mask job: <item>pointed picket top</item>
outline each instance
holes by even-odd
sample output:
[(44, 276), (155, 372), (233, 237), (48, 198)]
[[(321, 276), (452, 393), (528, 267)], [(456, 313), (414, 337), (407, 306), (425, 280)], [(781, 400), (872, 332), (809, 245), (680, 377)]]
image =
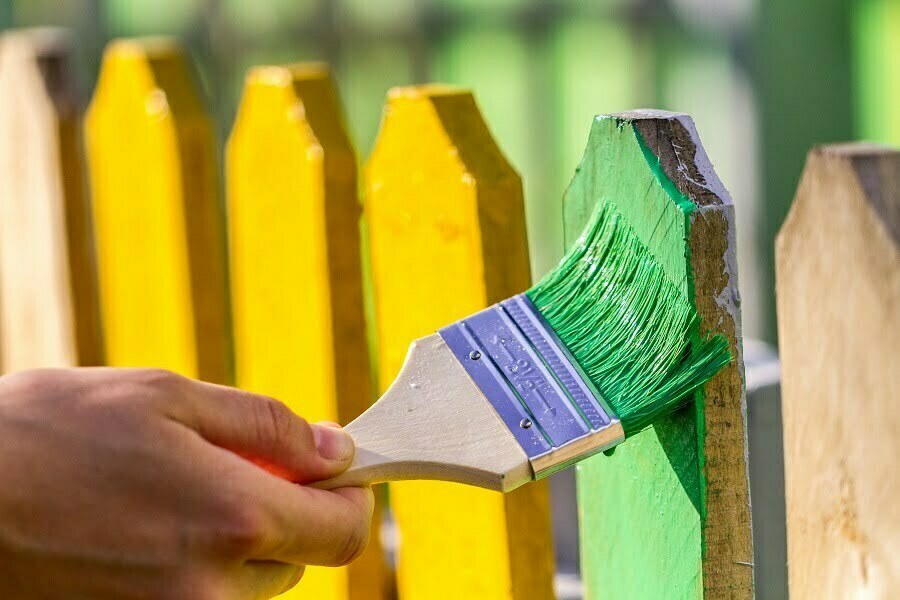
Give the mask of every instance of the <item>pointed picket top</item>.
[[(375, 302), (380, 389), (385, 390), (397, 373), (411, 341), (528, 287), (530, 278), (521, 181), (494, 142), (470, 92), (440, 84), (391, 89), (375, 148), (366, 168), (365, 201)], [(547, 483), (537, 482), (505, 495), (443, 482), (406, 482), (391, 485), (391, 504), (402, 541), (398, 557), (398, 587), (401, 598), (544, 599), (552, 596), (553, 566)]]
[[(177, 115), (176, 126), (181, 127), (193, 121), (210, 123), (190, 66), (180, 43), (173, 38), (161, 37), (129, 38), (113, 40), (105, 49), (96, 88), (88, 110), (88, 119), (101, 118), (91, 116), (96, 112), (117, 102), (117, 114), (139, 114), (165, 120)], [(123, 101), (133, 101), (134, 105), (128, 105)]]
[(891, 598), (900, 585), (900, 519), (896, 495), (900, 480), (896, 462), (900, 451), (900, 407), (897, 395), (900, 384), (897, 357), (900, 352), (900, 177), (900, 149), (866, 143), (824, 145), (810, 150), (792, 206), (776, 240), (776, 281), (784, 443), (788, 578), (790, 598)]
[[(425, 85), (393, 88), (389, 91), (382, 124), (369, 165), (387, 165), (400, 147), (419, 148), (421, 142), (430, 141), (424, 136), (431, 134), (435, 136), (431, 141), (420, 148), (436, 152), (447, 149), (448, 155), (433, 155), (435, 165), (451, 172), (450, 165), (456, 164), (461, 173), (476, 181), (507, 182), (519, 182), (519, 176), (508, 162), (489, 131), (471, 92), (462, 88), (441, 84)], [(421, 127), (420, 132), (410, 131), (408, 127)]]
[(693, 123), (687, 115), (651, 110), (642, 110), (598, 117), (593, 122), (586, 151), (564, 199), (566, 244), (573, 243), (598, 203), (612, 204), (657, 259), (673, 283), (692, 301), (700, 316), (700, 333), (715, 332), (727, 337), (735, 360), (702, 388), (692, 405), (629, 439), (610, 456), (593, 457), (579, 466), (578, 491), (581, 520), (582, 571), (588, 595), (636, 598), (682, 597), (699, 598), (753, 598), (753, 576), (746, 455), (743, 373), (733, 205), (703, 149)]
[[(382, 268), (378, 260), (382, 245), (375, 232), (405, 234), (418, 241), (413, 245), (421, 259), (413, 262), (409, 267), (422, 270), (421, 276), (427, 278), (439, 264), (447, 282), (457, 285), (465, 281), (479, 281), (479, 285), (466, 293), (466, 301), (450, 297), (445, 308), (431, 311), (434, 327), (467, 315), (467, 305), (476, 308), (524, 290), (530, 280), (526, 233), (517, 229), (524, 221), (521, 181), (494, 141), (470, 91), (445, 85), (429, 85), (394, 88), (389, 92), (381, 129), (366, 168), (366, 212), (372, 234), (373, 269)], [(378, 321), (379, 337), (396, 337), (397, 342), (382, 344), (380, 360), (382, 383), (389, 381), (402, 365), (409, 341), (430, 332), (430, 327), (410, 323), (390, 323), (391, 333), (379, 331), (383, 322)], [(414, 305), (418, 296), (429, 302), (435, 290), (404, 285), (397, 286), (404, 296), (389, 300)], [(483, 235), (504, 227), (509, 236)], [(381, 284), (381, 277), (375, 272), (376, 291)], [(482, 272), (489, 265), (491, 273)]]
[[(258, 66), (249, 71), (226, 155), (232, 296), (237, 385), (278, 398), (307, 420), (347, 423), (368, 407), (372, 400), (362, 296), (356, 157), (345, 130), (337, 94), (328, 69), (319, 63), (282, 66)], [(364, 556), (348, 567), (337, 569), (309, 567), (301, 583), (286, 598), (333, 598), (337, 600), (379, 599), (386, 577), (376, 521), (371, 543)]]
[(70, 36), (65, 30), (47, 28), (5, 32), (0, 39), (0, 354), (3, 372), (40, 367), (59, 367), (100, 364), (102, 358), (95, 274), (80, 151), (80, 108), (71, 61), (73, 52)]
[[(338, 97), (329, 68), (324, 63), (297, 63), (286, 65), (269, 65), (253, 67), (247, 74), (243, 94), (231, 137), (240, 136), (245, 128), (274, 127), (283, 128), (280, 133), (302, 137), (310, 152), (314, 152), (316, 147), (326, 146), (340, 151), (340, 155), (336, 154), (330, 159), (345, 161), (352, 159), (355, 166), (355, 154), (346, 131)], [(271, 114), (262, 109), (269, 106), (275, 112)]]
[(120, 366), (155, 365), (213, 382), (230, 381), (224, 267), (224, 237), (215, 166), (215, 146), (212, 128), (184, 54), (177, 43), (164, 37), (111, 41), (104, 54), (97, 86), (86, 117), (85, 129), (96, 236), (102, 312), (109, 364)]

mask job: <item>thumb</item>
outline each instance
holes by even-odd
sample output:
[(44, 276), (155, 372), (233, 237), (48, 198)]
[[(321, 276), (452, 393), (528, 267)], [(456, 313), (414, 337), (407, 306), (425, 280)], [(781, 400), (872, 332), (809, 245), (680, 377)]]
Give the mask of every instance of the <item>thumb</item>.
[(308, 425), (312, 431), (314, 443), (319, 456), (325, 459), (349, 464), (354, 456), (355, 446), (351, 436), (337, 423), (326, 421)]
[(352, 461), (355, 449), (353, 439), (336, 423), (311, 424), (291, 411), (285, 404), (271, 398), (228, 387), (187, 379), (188, 393), (176, 401), (171, 417), (195, 431), (210, 443), (239, 454), (279, 476), (297, 483), (307, 483), (331, 478), (346, 470)]

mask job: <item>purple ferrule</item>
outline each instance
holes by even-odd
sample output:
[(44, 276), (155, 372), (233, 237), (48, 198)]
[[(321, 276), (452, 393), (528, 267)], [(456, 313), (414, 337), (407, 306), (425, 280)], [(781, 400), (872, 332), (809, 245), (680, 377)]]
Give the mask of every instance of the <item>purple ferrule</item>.
[(589, 384), (562, 343), (525, 294), (520, 294), (500, 303), (544, 360), (589, 423), (592, 430), (596, 430), (611, 424), (607, 406), (601, 404), (599, 393)]
[(526, 422), (530, 422), (533, 418), (518, 399), (504, 376), (490, 359), (484, 358), (487, 354), (472, 336), (469, 330), (459, 322), (438, 331), (442, 338), (487, 399), (529, 457), (539, 456), (554, 449), (537, 427), (521, 427)]
[(530, 458), (534, 458), (605, 427), (615, 418), (576, 367), (564, 347), (523, 293), (439, 330), (439, 334), (484, 394)]

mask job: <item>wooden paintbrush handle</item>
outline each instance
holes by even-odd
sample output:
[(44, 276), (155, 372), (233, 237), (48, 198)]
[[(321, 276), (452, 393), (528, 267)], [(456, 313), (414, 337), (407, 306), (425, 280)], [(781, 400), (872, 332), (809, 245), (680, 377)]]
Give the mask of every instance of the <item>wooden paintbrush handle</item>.
[(312, 484), (311, 487), (330, 490), (345, 487), (361, 487), (383, 482), (410, 479), (422, 479), (427, 478), (429, 462), (422, 460), (409, 459), (401, 460), (367, 450), (366, 446), (378, 446), (378, 440), (368, 440), (353, 432), (352, 424), (345, 429), (353, 437), (357, 447), (355, 455), (350, 467), (341, 474), (333, 478)]
[(315, 488), (326, 489), (348, 486), (359, 486), (388, 481), (427, 479), (458, 482), (499, 491), (508, 491), (533, 479), (533, 472), (527, 456), (510, 432), (438, 334), (434, 334), (413, 343), (398, 377), (381, 399), (345, 429), (356, 442), (356, 454), (350, 468), (338, 477), (313, 484)]

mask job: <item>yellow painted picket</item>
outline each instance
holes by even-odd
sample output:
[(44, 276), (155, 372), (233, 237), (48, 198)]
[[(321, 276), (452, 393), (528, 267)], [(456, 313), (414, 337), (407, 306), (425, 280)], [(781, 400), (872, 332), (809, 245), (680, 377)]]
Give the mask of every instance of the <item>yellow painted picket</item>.
[[(327, 68), (321, 65), (260, 66), (250, 70), (226, 154), (232, 295), (237, 385), (244, 388), (277, 397), (310, 421), (326, 420), (347, 424), (372, 402), (362, 299), (356, 157), (344, 128), (338, 98)], [(381, 554), (376, 520), (370, 547), (362, 558), (346, 569), (309, 568), (300, 585), (284, 597), (364, 600), (381, 598), (386, 568)]]
[(85, 132), (97, 250), (101, 305), (108, 364), (116, 366), (157, 366), (213, 382), (230, 382), (227, 327), (223, 219), (218, 195), (213, 131), (185, 58), (178, 44), (165, 38), (112, 41), (104, 55), (98, 82), (86, 119)]
[[(393, 89), (389, 94), (381, 129), (365, 176), (365, 212), (368, 226), (375, 306), (380, 388), (384, 390), (397, 374), (411, 341), (497, 301), (526, 289), (530, 282), (521, 181), (493, 141), (470, 92), (438, 85)], [(454, 484), (438, 482), (405, 482), (391, 485), (391, 506), (399, 528), (398, 585), (402, 600), (476, 598), (483, 600), (551, 598), (553, 568), (548, 493), (544, 481), (529, 485), (507, 495)]]

